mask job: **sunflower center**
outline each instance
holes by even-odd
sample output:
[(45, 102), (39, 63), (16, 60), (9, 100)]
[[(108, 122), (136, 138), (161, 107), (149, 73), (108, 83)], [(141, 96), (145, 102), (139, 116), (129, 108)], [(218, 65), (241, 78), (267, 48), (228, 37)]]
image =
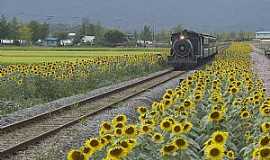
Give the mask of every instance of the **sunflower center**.
[(210, 154), (212, 156), (218, 156), (220, 154), (220, 150), (216, 148), (212, 148), (214, 149), (211, 149)]
[(171, 123), (167, 121), (163, 123), (163, 127), (165, 128), (169, 128), (171, 125)]
[(159, 135), (155, 135), (154, 138), (156, 140), (160, 140), (161, 138), (161, 136)]
[(121, 123), (117, 123), (115, 127), (118, 128), (122, 128), (124, 125)]
[(267, 145), (269, 142), (269, 141), (268, 137), (264, 137), (261, 141), (260, 144), (263, 146)]
[(168, 145), (170, 146), (165, 146), (164, 149), (165, 152), (172, 152), (175, 148), (175, 146), (173, 145)]
[(106, 122), (103, 126), (106, 130), (110, 130), (111, 128), (112, 127), (108, 124)]
[(128, 148), (128, 143), (126, 141), (122, 141), (124, 142), (121, 142), (121, 146), (125, 148)]
[(149, 131), (149, 127), (147, 126), (143, 126), (143, 128), (142, 128), (144, 132), (148, 132)]
[(95, 147), (99, 145), (99, 142), (98, 141), (94, 139), (95, 140), (91, 140), (90, 143), (90, 145), (93, 147)]
[(119, 136), (120, 135), (122, 134), (122, 130), (121, 129), (117, 129), (116, 132)]
[(92, 150), (88, 147), (84, 147), (83, 149), (83, 153), (87, 153), (86, 154), (90, 152)]
[(121, 148), (114, 148), (114, 149), (110, 151), (110, 155), (111, 155), (115, 157), (116, 157), (120, 156), (123, 151), (123, 149)]
[(222, 135), (218, 135), (216, 136), (215, 137), (215, 141), (219, 143), (223, 142), (224, 139)]
[(175, 142), (175, 144), (179, 147), (185, 146), (186, 143), (185, 140), (181, 139), (177, 139)]
[(180, 132), (181, 131), (181, 127), (177, 125), (177, 126), (174, 127), (174, 131), (176, 132)]
[(218, 113), (220, 112), (215, 112), (211, 113), (210, 117), (213, 119), (218, 119), (220, 114)]
[(84, 160), (84, 155), (79, 152), (80, 151), (75, 151), (74, 153), (73, 151), (72, 157), (71, 155), (72, 159), (77, 160)]
[(115, 119), (118, 121), (123, 121), (124, 117), (123, 119), (123, 116), (119, 116)]
[(133, 134), (135, 131), (136, 130), (132, 127), (128, 127), (130, 128), (127, 128), (125, 132), (127, 133), (125, 134)]
[(263, 157), (268, 157), (270, 154), (270, 149), (269, 148), (265, 148), (260, 151), (260, 155)]

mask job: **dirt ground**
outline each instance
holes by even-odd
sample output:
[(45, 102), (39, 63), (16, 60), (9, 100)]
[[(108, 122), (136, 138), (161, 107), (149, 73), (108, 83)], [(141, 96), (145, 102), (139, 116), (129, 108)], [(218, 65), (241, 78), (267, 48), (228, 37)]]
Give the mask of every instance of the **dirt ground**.
[(258, 49), (257, 49), (253, 47), (254, 49), (253, 53), (251, 55), (253, 63), (253, 69), (255, 73), (257, 73), (264, 82), (264, 83), (266, 90), (267, 95), (270, 96), (270, 58), (266, 57), (263, 53), (263, 52)]

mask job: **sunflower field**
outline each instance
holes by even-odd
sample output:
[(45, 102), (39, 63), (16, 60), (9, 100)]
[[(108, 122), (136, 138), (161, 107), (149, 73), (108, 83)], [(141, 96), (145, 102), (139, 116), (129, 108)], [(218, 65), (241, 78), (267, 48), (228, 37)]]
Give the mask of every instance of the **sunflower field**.
[[(30, 64), (20, 64), (0, 65), (0, 100), (17, 102), (23, 107), (30, 107), (36, 104), (48, 102), (60, 98), (86, 92), (92, 89), (99, 88), (106, 85), (117, 83), (121, 81), (130, 79), (161, 70), (167, 67), (165, 63), (166, 55), (157, 55), (149, 53), (144, 54), (105, 56), (96, 56), (70, 61), (47, 62)], [(0, 108), (0, 115), (11, 113), (19, 108)]]
[(174, 89), (168, 89), (160, 101), (153, 102), (151, 106), (141, 106), (137, 108), (137, 121), (131, 123), (124, 114), (117, 116), (110, 121), (104, 121), (100, 124), (99, 133), (96, 137), (88, 137), (80, 148), (76, 149), (71, 149), (67, 154), (67, 160), (86, 160), (90, 159), (105, 160), (141, 160), (145, 159), (150, 160), (155, 160), (160, 159), (169, 160), (235, 160), (236, 158), (246, 160), (270, 160), (270, 97), (266, 98), (264, 84), (252, 70), (252, 63), (250, 57), (251, 48), (248, 44), (242, 43), (234, 43), (227, 49), (215, 57), (215, 61), (211, 64), (189, 76)]

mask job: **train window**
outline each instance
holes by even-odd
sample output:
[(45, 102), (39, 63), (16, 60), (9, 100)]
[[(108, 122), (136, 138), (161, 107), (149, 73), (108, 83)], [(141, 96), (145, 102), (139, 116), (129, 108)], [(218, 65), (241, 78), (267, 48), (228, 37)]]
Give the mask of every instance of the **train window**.
[(209, 39), (204, 37), (203, 42), (204, 45), (208, 45), (209, 43)]

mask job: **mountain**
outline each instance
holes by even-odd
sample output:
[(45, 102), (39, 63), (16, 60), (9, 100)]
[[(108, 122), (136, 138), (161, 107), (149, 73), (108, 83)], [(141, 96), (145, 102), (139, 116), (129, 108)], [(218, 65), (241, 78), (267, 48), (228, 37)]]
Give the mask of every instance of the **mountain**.
[(270, 12), (270, 0), (204, 0), (202, 1), (196, 0), (132, 0), (52, 0), (0, 0), (0, 13), (10, 17), (16, 16), (24, 20), (33, 20), (46, 21), (50, 23), (80, 23), (82, 18), (88, 18), (93, 22), (99, 22), (107, 26), (119, 28), (127, 30), (141, 29), (144, 24), (155, 24), (158, 30), (174, 26), (181, 23), (184, 27), (202, 31), (237, 31), (241, 30), (245, 31), (266, 30), (270, 30), (270, 22), (269, 18)]

